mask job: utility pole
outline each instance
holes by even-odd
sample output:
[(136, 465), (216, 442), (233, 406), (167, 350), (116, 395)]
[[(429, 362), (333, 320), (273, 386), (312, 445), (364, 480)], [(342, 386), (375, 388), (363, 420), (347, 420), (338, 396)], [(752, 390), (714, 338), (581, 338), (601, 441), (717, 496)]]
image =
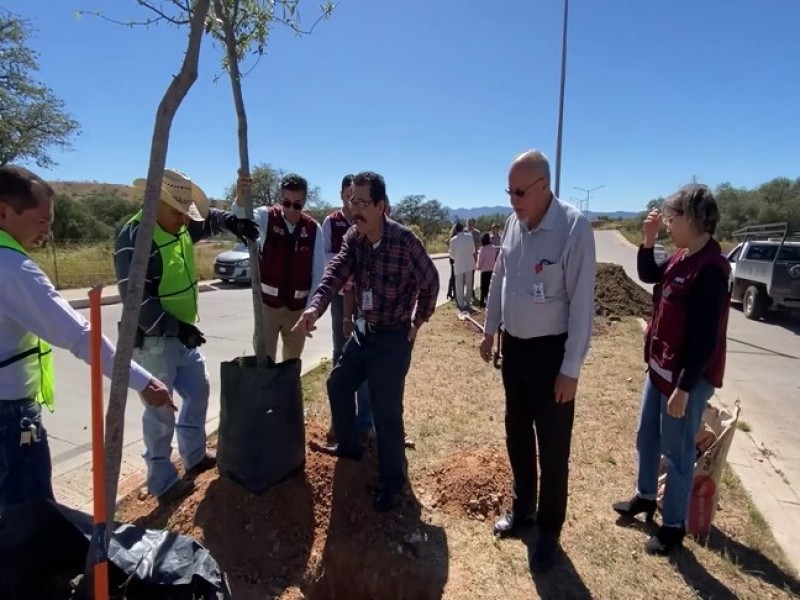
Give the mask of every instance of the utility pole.
[(559, 196), (560, 188), (561, 161), (562, 149), (563, 120), (566, 70), (567, 46), (568, 16), (568, 8), (569, 0), (564, 0), (563, 30), (562, 35), (562, 49), (559, 102), (557, 132), (556, 159), (555, 170), (554, 193), (557, 198)]

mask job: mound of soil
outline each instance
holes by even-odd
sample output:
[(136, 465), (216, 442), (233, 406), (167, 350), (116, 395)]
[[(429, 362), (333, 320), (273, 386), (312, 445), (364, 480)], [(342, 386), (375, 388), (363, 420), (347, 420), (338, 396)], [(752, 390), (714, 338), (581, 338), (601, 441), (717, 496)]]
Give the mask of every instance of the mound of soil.
[[(192, 495), (171, 506), (161, 507), (149, 496), (132, 494), (120, 504), (121, 519), (143, 526), (168, 529), (193, 536), (206, 546), (228, 576), (233, 596), (238, 600), (262, 600), (266, 598), (329, 600), (333, 598), (419, 600), (440, 598), (447, 579), (447, 566), (436, 557), (447, 556), (445, 535), (442, 529), (428, 524), (421, 519), (422, 508), (410, 491), (403, 499), (401, 506), (392, 513), (378, 514), (371, 505), (373, 484), (378, 474), (374, 455), (368, 454), (359, 462), (341, 460), (308, 451), (304, 470), (260, 495), (251, 494), (234, 482), (220, 477), (216, 471), (205, 473), (196, 479), (196, 488)], [(308, 426), (307, 438), (322, 442), (325, 436), (323, 428)]]
[(430, 485), (434, 489), (432, 507), (451, 514), (462, 514), (482, 521), (491, 516), (499, 515), (507, 504), (511, 489), (512, 479), (505, 450), (501, 448), (463, 449), (445, 459), (429, 475)]
[(629, 277), (620, 265), (605, 263), (597, 263), (595, 287), (595, 315), (606, 317), (624, 317), (628, 316), (648, 318), (652, 312), (652, 296)]

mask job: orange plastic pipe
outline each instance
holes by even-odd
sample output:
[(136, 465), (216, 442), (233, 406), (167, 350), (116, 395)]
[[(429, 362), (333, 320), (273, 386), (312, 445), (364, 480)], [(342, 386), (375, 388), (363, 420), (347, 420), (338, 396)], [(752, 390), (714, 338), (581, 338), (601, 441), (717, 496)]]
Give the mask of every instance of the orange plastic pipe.
[(103, 372), (101, 348), (102, 340), (102, 323), (101, 308), (102, 286), (96, 286), (89, 292), (90, 320), (91, 402), (92, 464), (94, 517), (93, 538), (91, 544), (93, 552), (92, 556), (94, 588), (94, 600), (109, 600), (109, 578), (106, 548), (106, 536), (107, 520), (105, 498), (105, 467), (104, 434)]

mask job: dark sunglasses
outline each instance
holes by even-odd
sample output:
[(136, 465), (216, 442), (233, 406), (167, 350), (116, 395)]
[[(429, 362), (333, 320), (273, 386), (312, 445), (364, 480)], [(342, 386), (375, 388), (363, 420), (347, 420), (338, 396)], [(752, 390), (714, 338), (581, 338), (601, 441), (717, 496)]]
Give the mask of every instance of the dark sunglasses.
[(534, 181), (524, 188), (521, 189), (519, 188), (514, 189), (506, 188), (505, 191), (509, 196), (513, 196), (518, 198), (522, 198), (528, 190), (534, 185), (546, 177), (540, 177)]
[(299, 211), (303, 209), (304, 208), (304, 204), (303, 203), (295, 202), (294, 203), (288, 200), (283, 200), (281, 205), (285, 208), (294, 208), (294, 209)]

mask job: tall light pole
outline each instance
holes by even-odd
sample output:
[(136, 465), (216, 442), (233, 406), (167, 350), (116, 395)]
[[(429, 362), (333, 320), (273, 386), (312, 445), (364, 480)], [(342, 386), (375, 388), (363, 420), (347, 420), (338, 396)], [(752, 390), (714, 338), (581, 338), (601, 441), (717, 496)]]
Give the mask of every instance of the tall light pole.
[(595, 191), (604, 187), (604, 185), (601, 185), (594, 188), (588, 189), (583, 188), (579, 187), (573, 187), (573, 189), (582, 191), (586, 193), (586, 197), (584, 200), (584, 206), (581, 210), (585, 213), (588, 213), (588, 209), (590, 196), (591, 192)]
[(564, 0), (563, 30), (562, 35), (562, 50), (559, 103), (557, 133), (556, 157), (554, 191), (555, 196), (559, 197), (560, 187), (561, 159), (562, 151), (563, 115), (565, 88), (567, 45), (568, 17), (568, 8), (569, 0)]

